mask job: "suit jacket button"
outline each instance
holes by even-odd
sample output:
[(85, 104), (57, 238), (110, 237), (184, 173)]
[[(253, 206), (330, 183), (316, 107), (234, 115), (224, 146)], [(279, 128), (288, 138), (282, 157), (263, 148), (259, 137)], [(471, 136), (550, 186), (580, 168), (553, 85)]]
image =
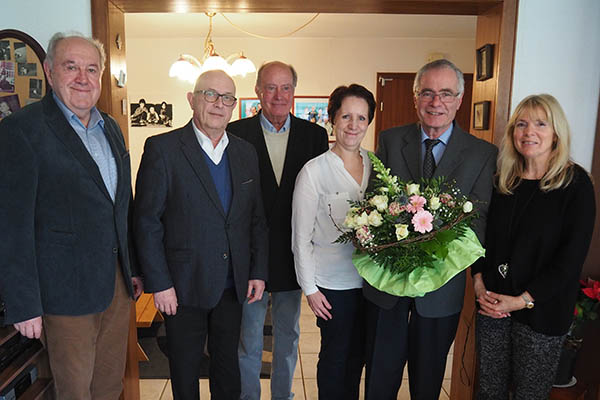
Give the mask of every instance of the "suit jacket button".
[(228, 254), (227, 253), (223, 253), (223, 259), (226, 260), (227, 260), (228, 256)]
[(115, 254), (119, 253), (118, 252), (118, 247), (117, 249), (116, 247), (112, 249), (112, 252)]

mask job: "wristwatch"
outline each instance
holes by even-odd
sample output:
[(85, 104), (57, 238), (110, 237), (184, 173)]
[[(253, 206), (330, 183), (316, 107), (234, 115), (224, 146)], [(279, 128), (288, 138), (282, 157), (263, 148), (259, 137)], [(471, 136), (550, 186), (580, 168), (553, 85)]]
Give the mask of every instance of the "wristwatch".
[(534, 303), (530, 297), (525, 294), (520, 295), (525, 302), (525, 306), (527, 309), (531, 309), (534, 308)]

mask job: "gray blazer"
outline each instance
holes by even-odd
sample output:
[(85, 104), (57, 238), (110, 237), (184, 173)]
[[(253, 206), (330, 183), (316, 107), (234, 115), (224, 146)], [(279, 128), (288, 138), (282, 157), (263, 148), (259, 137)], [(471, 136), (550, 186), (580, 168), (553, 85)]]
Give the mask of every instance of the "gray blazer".
[(268, 232), (261, 198), (257, 155), (252, 145), (229, 133), (229, 143), (226, 150), (230, 165), (232, 188), (232, 199), (229, 212), (225, 214), (201, 147), (195, 135), (191, 121), (182, 128), (147, 139), (137, 178), (134, 212), (134, 238), (147, 292), (156, 292), (175, 287), (179, 305), (211, 309), (218, 303), (225, 287), (229, 264), (233, 267), (234, 278), (238, 301), (243, 302), (246, 296), (249, 279), (267, 280)]
[(119, 127), (111, 117), (102, 113), (105, 123), (105, 132), (116, 162), (118, 178), (115, 202), (112, 201), (95, 162), (49, 93), (43, 99), (0, 121), (0, 226), (0, 295), (6, 303), (6, 323), (14, 323), (45, 314), (80, 315), (105, 311), (113, 297), (118, 260), (127, 287), (132, 294), (131, 276), (136, 262), (130, 256), (127, 226), (131, 195), (130, 158)]
[[(466, 133), (455, 123), (448, 145), (434, 173), (434, 177), (444, 176), (449, 180), (455, 180), (462, 193), (475, 201), (479, 217), (474, 224), (474, 230), (483, 245), (485, 230), (485, 223), (493, 185), (493, 175), (496, 167), (497, 149), (494, 145)], [(377, 155), (387, 167), (391, 169), (391, 173), (403, 180), (419, 182), (422, 176), (421, 132), (418, 123), (405, 126), (392, 128), (380, 133)], [(462, 308), (466, 278), (464, 270), (440, 289), (415, 299), (416, 309), (421, 316), (431, 318), (445, 317), (460, 312)], [(382, 308), (390, 309), (397, 303), (398, 297), (379, 291), (365, 282), (363, 290), (365, 297)]]

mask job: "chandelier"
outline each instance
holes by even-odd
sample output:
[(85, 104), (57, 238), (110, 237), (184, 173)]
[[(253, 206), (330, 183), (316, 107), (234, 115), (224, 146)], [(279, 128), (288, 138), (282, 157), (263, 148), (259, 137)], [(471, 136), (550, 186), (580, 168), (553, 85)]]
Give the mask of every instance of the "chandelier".
[(243, 52), (231, 54), (227, 59), (222, 57), (215, 51), (215, 47), (212, 38), (212, 19), (216, 14), (212, 12), (210, 13), (205, 13), (209, 18), (209, 28), (204, 45), (204, 53), (201, 61), (192, 55), (182, 54), (179, 56), (178, 60), (173, 63), (169, 71), (169, 76), (178, 78), (182, 80), (194, 83), (199, 75), (206, 71), (213, 70), (222, 70), (231, 76), (240, 76), (244, 77), (249, 73), (255, 72), (256, 68), (254, 64), (251, 60), (244, 56)]

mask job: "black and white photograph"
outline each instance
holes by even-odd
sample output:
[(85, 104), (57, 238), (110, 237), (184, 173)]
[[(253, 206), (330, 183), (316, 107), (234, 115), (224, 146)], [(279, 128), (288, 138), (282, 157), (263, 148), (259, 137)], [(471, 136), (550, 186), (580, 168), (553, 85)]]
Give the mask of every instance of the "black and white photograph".
[(6, 61), (11, 59), (10, 46), (10, 42), (7, 40), (0, 40), (0, 61)]
[(29, 96), (30, 98), (39, 99), (42, 97), (42, 80), (40, 79), (30, 79), (30, 85)]
[(18, 75), (21, 76), (37, 76), (37, 64), (35, 63), (19, 63), (17, 64), (18, 68)]
[(26, 63), (27, 61), (27, 48), (25, 43), (19, 42), (14, 42), (14, 46), (15, 62), (20, 63)]
[(172, 120), (173, 116), (172, 109), (172, 104), (168, 104), (164, 101), (157, 103), (147, 103), (145, 99), (141, 98), (137, 103), (130, 103), (131, 121), (131, 127), (172, 127)]
[(0, 120), (6, 117), (20, 109), (20, 104), (19, 99), (17, 94), (12, 95), (0, 97)]
[(14, 63), (9, 61), (0, 61), (0, 92), (7, 92), (11, 93), (15, 91), (15, 78)]

